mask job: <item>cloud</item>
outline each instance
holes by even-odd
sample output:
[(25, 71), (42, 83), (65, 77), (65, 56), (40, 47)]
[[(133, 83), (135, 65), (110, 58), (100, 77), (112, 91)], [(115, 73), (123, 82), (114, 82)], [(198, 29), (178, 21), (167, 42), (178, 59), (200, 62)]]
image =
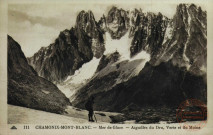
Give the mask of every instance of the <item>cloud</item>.
[(47, 27), (43, 25), (36, 23), (38, 24), (33, 24), (29, 21), (26, 20), (18, 25), (17, 24), (16, 22), (10, 22), (10, 25), (14, 26), (18, 26), (17, 27), (16, 29), (10, 29), (9, 31), (9, 35), (10, 35), (20, 44), (25, 55), (25, 56), (30, 57), (42, 47), (47, 46), (51, 43), (54, 42), (55, 38), (59, 35), (59, 31), (50, 27)]
[(8, 13), (9, 21), (16, 21), (17, 23), (21, 23), (26, 20), (28, 20), (31, 24), (35, 25), (33, 24), (40, 24), (48, 27), (52, 27), (57, 28), (57, 27), (61, 28), (62, 26), (62, 29), (64, 25), (63, 21), (58, 20), (58, 18), (54, 17), (50, 17), (34, 16), (28, 15), (27, 13), (19, 11), (11, 10), (9, 10)]
[(66, 28), (65, 26), (70, 26), (66, 24), (64, 24), (62, 20), (58, 20), (57, 17), (45, 16), (44, 18), (42, 15), (38, 16), (36, 16), (28, 14), (27, 9), (23, 9), (18, 6), (18, 8), (15, 6), (9, 6), (8, 15), (8, 34), (12, 36), (21, 46), (24, 53), (27, 57), (30, 57), (42, 47), (47, 46), (51, 43), (56, 39), (60, 32)]

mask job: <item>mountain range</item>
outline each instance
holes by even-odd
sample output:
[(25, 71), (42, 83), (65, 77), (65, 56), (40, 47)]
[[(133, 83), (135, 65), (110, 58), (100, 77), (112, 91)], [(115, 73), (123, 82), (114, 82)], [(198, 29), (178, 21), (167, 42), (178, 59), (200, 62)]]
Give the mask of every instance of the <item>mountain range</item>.
[[(176, 9), (176, 12), (172, 18), (168, 18), (160, 13), (145, 12), (141, 9), (125, 10), (114, 6), (109, 10), (107, 14), (102, 16), (100, 20), (96, 21), (92, 11), (81, 11), (77, 16), (75, 25), (71, 29), (62, 31), (53, 43), (46, 47), (43, 47), (31, 57), (25, 60), (25, 64), (29, 63), (28, 67), (32, 76), (39, 78), (36, 74), (43, 78), (47, 82), (56, 84), (63, 93), (72, 101), (72, 105), (84, 109), (84, 105), (90, 96), (95, 96), (95, 110), (114, 111), (120, 112), (133, 109), (137, 111), (146, 106), (164, 106), (162, 105), (177, 107), (183, 100), (194, 98), (207, 103), (207, 84), (206, 80), (207, 56), (207, 13), (197, 6), (193, 4), (179, 4)], [(64, 91), (65, 87), (69, 91), (74, 91), (68, 96)], [(63, 96), (65, 104), (69, 104)], [(82, 75), (87, 76), (89, 74), (86, 78), (79, 76)]]
[[(192, 4), (190, 5), (181, 4), (177, 6), (176, 13), (172, 19), (169, 19), (161, 14), (143, 13), (142, 10), (131, 10), (129, 19), (120, 19), (126, 17), (122, 9), (113, 8), (110, 10), (107, 19), (112, 20), (115, 33), (111, 34), (112, 39), (117, 38), (122, 39), (121, 36), (125, 31), (131, 41), (129, 45), (129, 51), (130, 59), (124, 60), (113, 52), (110, 56), (103, 55), (100, 61), (98, 71), (87, 84), (78, 90), (74, 97), (73, 105), (82, 108), (86, 100), (92, 95), (96, 98), (97, 103), (95, 104), (96, 110), (117, 111), (128, 110), (132, 106), (137, 110), (142, 108), (145, 106), (163, 106), (163, 105), (176, 107), (185, 100), (193, 98), (200, 100), (206, 103), (207, 94), (206, 77), (207, 42), (206, 37), (206, 12), (202, 11), (201, 8)], [(149, 60), (141, 53), (145, 52), (149, 54)], [(107, 29), (111, 29), (111, 24), (106, 24)], [(118, 32), (121, 26), (123, 31)], [(114, 10), (114, 16), (110, 11)], [(119, 13), (125, 16), (118, 16)], [(126, 20), (121, 23), (120, 20)], [(107, 23), (109, 21), (102, 21)], [(118, 60), (117, 63), (113, 61)]]

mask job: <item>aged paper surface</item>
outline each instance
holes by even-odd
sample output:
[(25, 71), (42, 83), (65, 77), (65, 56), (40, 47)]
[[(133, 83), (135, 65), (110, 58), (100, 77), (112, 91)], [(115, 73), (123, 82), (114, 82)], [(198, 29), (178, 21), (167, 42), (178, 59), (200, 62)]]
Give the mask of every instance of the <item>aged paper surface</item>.
[[(0, 79), (0, 135), (13, 134), (45, 134), (140, 134), (201, 134), (208, 135), (213, 132), (212, 105), (213, 74), (212, 39), (213, 3), (209, 0), (153, 0), (147, 1), (131, 0), (90, 1), (82, 0), (76, 1), (60, 0), (40, 0), (36, 1), (30, 0), (0, 0)], [(89, 101), (91, 108), (85, 104)]]

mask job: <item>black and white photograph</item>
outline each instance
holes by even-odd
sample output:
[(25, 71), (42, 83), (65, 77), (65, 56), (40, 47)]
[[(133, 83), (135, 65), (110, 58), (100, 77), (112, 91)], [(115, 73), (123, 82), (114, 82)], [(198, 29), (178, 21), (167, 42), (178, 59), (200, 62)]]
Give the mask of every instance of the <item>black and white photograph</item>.
[[(174, 125), (185, 124), (181, 128), (191, 130), (200, 130), (205, 127), (209, 118), (208, 94), (207, 89), (208, 84), (207, 59), (207, 3), (181, 2), (172, 3), (166, 2), (137, 2), (119, 2), (71, 2), (67, 3), (57, 2), (24, 3), (14, 2), (8, 3), (7, 10), (7, 41), (4, 45), (6, 55), (5, 60), (7, 64), (6, 72), (7, 94), (7, 124), (44, 124), (93, 125), (89, 127), (78, 127), (84, 129), (96, 128), (101, 129), (100, 125), (109, 125), (114, 129), (129, 128), (128, 130), (146, 129), (145, 125), (164, 125), (163, 130), (170, 129)], [(35, 129), (54, 128), (50, 126), (36, 126)], [(122, 127), (122, 125), (133, 125), (137, 126)], [(162, 127), (155, 126), (156, 130)]]

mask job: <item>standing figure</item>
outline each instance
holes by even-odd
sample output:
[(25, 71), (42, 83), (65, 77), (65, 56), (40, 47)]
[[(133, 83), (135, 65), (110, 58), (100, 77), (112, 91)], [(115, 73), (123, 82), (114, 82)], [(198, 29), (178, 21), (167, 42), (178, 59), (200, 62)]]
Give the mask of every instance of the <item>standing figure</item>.
[(93, 117), (94, 112), (93, 111), (94, 98), (92, 95), (86, 103), (85, 105), (86, 111), (87, 109), (89, 113), (88, 114), (89, 121), (94, 122)]

